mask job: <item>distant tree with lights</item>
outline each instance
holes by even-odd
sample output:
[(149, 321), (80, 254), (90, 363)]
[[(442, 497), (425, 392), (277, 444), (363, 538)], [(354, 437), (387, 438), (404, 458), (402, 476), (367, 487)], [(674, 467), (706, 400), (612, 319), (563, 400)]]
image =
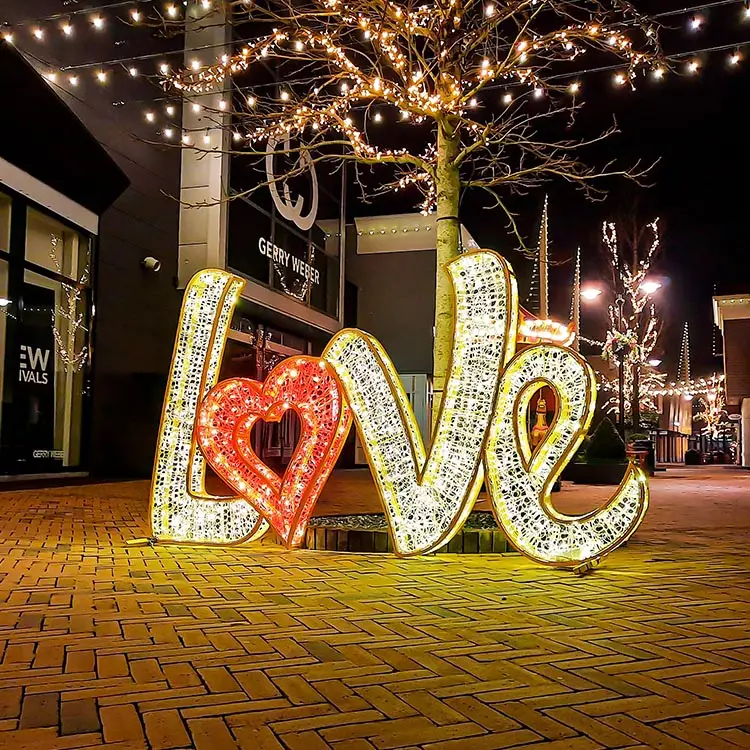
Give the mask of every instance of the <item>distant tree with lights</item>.
[[(283, 85), (233, 96), (232, 128), (236, 153), (263, 158), (270, 142), (288, 144), (283, 152), (297, 162), (284, 178), (306, 171), (311, 163), (344, 159), (363, 165), (388, 166), (375, 193), (412, 189), (420, 194), (422, 211), (436, 211), (437, 264), (434, 357), (435, 390), (439, 398), (450, 357), (453, 310), (449, 278), (441, 268), (460, 253), (459, 209), (462, 190), (474, 188), (490, 196), (493, 207), (501, 208), (516, 228), (505, 202), (509, 194), (540, 186), (548, 178), (559, 177), (592, 191), (594, 178), (618, 174), (636, 178), (645, 171), (638, 165), (626, 170), (610, 163), (598, 169), (581, 162), (580, 149), (594, 141), (570, 141), (564, 134), (568, 121), (549, 125), (550, 119), (576, 109), (581, 82), (574, 77), (587, 51), (623, 63), (619, 76), (628, 82), (648, 69), (660, 70), (662, 64), (656, 25), (625, 0), (508, 0), (482, 3), (475, 0), (392, 1), (388, 0), (261, 0), (257, 2), (205, 0), (188, 5), (187, 20), (157, 19), (168, 30), (179, 31), (193, 24), (210, 22), (212, 14), (228, 13), (232, 22), (253, 34), (241, 49), (209, 66), (196, 65), (165, 75), (165, 82), (189, 98), (217, 90), (229, 76), (235, 81), (257, 63), (283, 70)], [(419, 129), (402, 143), (392, 128), (374, 126), (389, 114)], [(613, 132), (611, 128), (593, 140), (597, 141)]]
[[(657, 370), (658, 365), (652, 358), (661, 330), (661, 324), (653, 297), (662, 285), (650, 277), (654, 262), (661, 251), (658, 218), (643, 226), (633, 214), (621, 222), (604, 221), (602, 230), (603, 244), (611, 278), (611, 292), (615, 301), (608, 308), (608, 329), (603, 351), (604, 357), (617, 362), (624, 361), (624, 413), (630, 414), (633, 427), (636, 431), (640, 425), (642, 411), (656, 411), (657, 407), (652, 391), (663, 387), (666, 375)], [(612, 394), (607, 403), (608, 410), (613, 411), (620, 409), (619, 383), (608, 381), (604, 389)]]

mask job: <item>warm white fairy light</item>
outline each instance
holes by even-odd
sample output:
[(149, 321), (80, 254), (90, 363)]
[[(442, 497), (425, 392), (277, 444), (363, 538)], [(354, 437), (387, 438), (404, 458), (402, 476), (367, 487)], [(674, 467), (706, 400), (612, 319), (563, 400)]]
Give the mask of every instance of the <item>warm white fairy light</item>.
[[(582, 441), (593, 416), (596, 400), (596, 385), (593, 371), (582, 357), (568, 349), (551, 345), (538, 345), (522, 350), (508, 365), (501, 379), (485, 452), (485, 462), (488, 490), (497, 519), (515, 548), (536, 561), (559, 566), (575, 566), (603, 556), (627, 540), (639, 525), (648, 507), (648, 486), (644, 473), (632, 464), (628, 466), (624, 479), (612, 498), (599, 510), (579, 516), (568, 516), (557, 511), (551, 501), (552, 486)], [(557, 403), (555, 420), (539, 445), (532, 451), (528, 426), (528, 412), (532, 397), (544, 385), (553, 389)]]
[(205, 270), (196, 275), (185, 290), (174, 352), (167, 385), (151, 489), (151, 524), (153, 536), (158, 539), (196, 543), (219, 544), (237, 543), (256, 537), (268, 528), (257, 513), (244, 499), (212, 496), (205, 491), (206, 465), (195, 442), (194, 428), (198, 407), (205, 396), (217, 381), (221, 358), (232, 314), (244, 282), (231, 274), (216, 270)]
[(99, 83), (105, 83), (107, 80), (107, 72), (102, 70), (98, 70), (96, 74), (96, 77)]
[(66, 23), (62, 24), (61, 29), (64, 35), (68, 36), (72, 35), (73, 31), (73, 26), (69, 23)]
[(154, 113), (149, 111), (145, 113), (145, 118), (148, 122), (153, 123), (155, 120), (155, 115)]
[(695, 31), (699, 30), (702, 26), (704, 22), (703, 17), (699, 15), (695, 15), (690, 21), (689, 25), (691, 30)]
[(12, 32), (5, 31), (2, 35), (3, 40), (7, 43), (9, 44), (13, 44), (14, 40), (14, 36)]
[(513, 98), (512, 94), (508, 93), (506, 93), (502, 98), (503, 104), (508, 105), (512, 103), (513, 99)]
[(222, 99), (218, 102), (219, 109), (223, 111), (227, 109), (228, 104), (227, 104), (226, 100)]
[(323, 358), (332, 364), (346, 392), (392, 532), (394, 548), (401, 556), (427, 552), (447, 542), (463, 524), (482, 485), (481, 451), (491, 415), (498, 374), (514, 350), (517, 321), (517, 290), (512, 271), (504, 259), (489, 251), (475, 251), (462, 255), (448, 266), (455, 293), (455, 323), (451, 370), (446, 385), (430, 451), (426, 454), (419, 428), (398, 375), (380, 344), (368, 334), (350, 329), (336, 334), (323, 353)]
[(728, 62), (730, 66), (735, 66), (742, 60), (741, 56), (739, 52), (733, 52), (728, 58)]
[(69, 77), (69, 83), (73, 86), (77, 86), (79, 82), (79, 77), (74, 75)]
[(692, 74), (697, 73), (700, 67), (700, 63), (696, 60), (691, 60), (687, 65), (687, 71)]
[(373, 117), (374, 122), (378, 123), (382, 121), (382, 115), (379, 113), (375, 113), (375, 114)]
[(654, 69), (652, 74), (655, 79), (660, 80), (664, 77), (666, 71), (665, 71), (664, 67), (660, 66)]
[(170, 139), (174, 136), (174, 132), (172, 128), (167, 128), (163, 130), (163, 134), (165, 138)]
[(183, 133), (181, 140), (184, 145), (190, 145), (191, 143), (191, 138), (189, 134), (185, 133), (184, 135)]
[(167, 13), (169, 17), (174, 18), (177, 16), (178, 12), (178, 8), (174, 5), (169, 5), (167, 8)]
[(190, 62), (190, 66), (192, 70), (196, 71), (200, 69), (201, 68), (201, 64), (199, 60), (198, 59), (194, 59)]
[(176, 112), (176, 108), (172, 105), (167, 105), (165, 109), (167, 115), (171, 117), (172, 116), (174, 116)]
[(32, 32), (33, 36), (38, 40), (43, 40), (44, 36), (44, 31), (40, 28), (36, 27)]
[(159, 70), (162, 75), (167, 75), (169, 72), (170, 68), (168, 63), (164, 62), (159, 65)]
[(254, 107), (256, 103), (256, 98), (253, 96), (248, 96), (246, 100), (249, 107)]
[(142, 15), (137, 9), (133, 9), (130, 14), (133, 21), (133, 22), (137, 23), (141, 20), (142, 16)]
[(200, 112), (202, 108), (202, 106), (198, 103), (193, 103), (191, 106), (192, 111), (196, 113)]
[(579, 93), (581, 89), (581, 85), (580, 82), (576, 81), (576, 82), (571, 83), (568, 88), (569, 92), (573, 94), (575, 94)]
[(104, 26), (105, 23), (103, 18), (100, 16), (96, 16), (91, 19), (92, 24), (96, 30), (101, 30)]
[(626, 75), (622, 73), (618, 73), (614, 76), (614, 80), (615, 84), (620, 85), (624, 85), (627, 81), (628, 80)]

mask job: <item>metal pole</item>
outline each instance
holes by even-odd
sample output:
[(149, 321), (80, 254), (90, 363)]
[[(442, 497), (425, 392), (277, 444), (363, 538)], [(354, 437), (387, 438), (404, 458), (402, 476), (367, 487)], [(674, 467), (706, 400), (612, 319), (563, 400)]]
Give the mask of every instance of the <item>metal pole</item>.
[[(625, 440), (625, 357), (626, 353), (625, 349), (621, 349), (619, 356), (618, 388), (619, 392), (619, 429), (621, 437)], [(621, 333), (623, 332), (623, 313), (624, 299), (621, 295), (617, 297), (616, 302), (618, 309), (618, 326)]]

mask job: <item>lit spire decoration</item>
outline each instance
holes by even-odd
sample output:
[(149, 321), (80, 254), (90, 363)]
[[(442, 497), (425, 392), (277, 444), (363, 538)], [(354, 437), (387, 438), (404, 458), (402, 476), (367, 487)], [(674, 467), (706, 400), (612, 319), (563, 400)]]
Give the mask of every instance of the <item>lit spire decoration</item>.
[[(631, 226), (619, 241), (615, 222), (603, 222), (603, 241), (612, 276), (613, 290), (617, 302), (609, 307), (609, 328), (603, 350), (603, 357), (616, 362), (622, 355), (625, 359), (625, 412), (629, 413), (636, 430), (640, 422), (641, 411), (657, 411), (657, 406), (652, 393), (663, 385), (667, 375), (658, 372), (653, 364), (652, 355), (657, 343), (661, 326), (652, 297), (661, 287), (660, 283), (649, 278), (653, 264), (660, 250), (660, 241), (657, 218), (645, 227)], [(604, 382), (603, 389), (612, 394), (606, 405), (608, 411), (617, 411), (619, 407), (618, 384), (616, 380)], [(626, 250), (630, 257), (624, 258)]]
[(578, 352), (580, 347), (580, 323), (581, 301), (581, 250), (578, 246), (576, 253), (572, 290), (570, 320), (571, 318), (571, 329), (575, 334), (575, 338), (573, 342), (573, 348)]
[(689, 332), (689, 325), (687, 321), (684, 324), (677, 375), (680, 382), (687, 383), (691, 380), (691, 374)]
[[(270, 4), (218, 1), (189, 4), (185, 20), (158, 17), (152, 21), (177, 34), (194, 24), (224, 23), (224, 13), (236, 26), (247, 18), (256, 35), (233, 53), (212, 60), (207, 49), (180, 71), (165, 67), (164, 88), (192, 100), (215, 91), (232, 77), (237, 89), (221, 111), (230, 115), (233, 149), (250, 157), (265, 158), (268, 140), (290, 142), (285, 152), (294, 164), (284, 177), (302, 173), (310, 163), (351, 161), (368, 166), (386, 165), (390, 171), (369, 194), (408, 190), (421, 196), (422, 211), (437, 211), (436, 257), (438, 270), (459, 255), (459, 208), (462, 189), (479, 188), (513, 221), (504, 199), (511, 192), (537, 187), (550, 177), (561, 177), (591, 192), (596, 177), (617, 174), (636, 179), (646, 171), (641, 166), (593, 168), (581, 160), (581, 148), (593, 142), (546, 136), (550, 129), (537, 127), (555, 118), (567, 118), (578, 103), (575, 90), (564, 77), (582, 69), (585, 52), (592, 51), (622, 63), (622, 73), (631, 84), (647, 71), (664, 66), (655, 22), (619, 0), (529, 0), (476, 3), (471, 0), (435, 0), (431, 2), (380, 0), (281, 0)], [(437, 273), (433, 387), (439, 402), (450, 357), (453, 311), (449, 279), (442, 271)], [(256, 65), (275, 72), (284, 85), (253, 88), (244, 74)], [(413, 137), (398, 137), (400, 125), (417, 129)], [(188, 147), (200, 149), (199, 142), (188, 134)], [(615, 132), (612, 127), (594, 141)]]
[(540, 305), (539, 310), (541, 319), (545, 320), (549, 318), (549, 297), (548, 288), (549, 266), (549, 250), (548, 243), (549, 239), (548, 224), (548, 196), (545, 195), (544, 205), (540, 227), (540, 232), (538, 252), (539, 274), (539, 299)]

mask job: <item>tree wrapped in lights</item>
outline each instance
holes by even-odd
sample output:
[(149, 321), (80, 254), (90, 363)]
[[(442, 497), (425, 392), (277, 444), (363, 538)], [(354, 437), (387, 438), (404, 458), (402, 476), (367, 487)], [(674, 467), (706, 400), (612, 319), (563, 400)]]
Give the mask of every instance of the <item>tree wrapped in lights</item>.
[[(603, 222), (603, 244), (610, 271), (615, 303), (608, 307), (609, 324), (602, 355), (607, 359), (624, 363), (624, 414), (630, 414), (634, 430), (639, 428), (641, 411), (657, 411), (657, 405), (652, 392), (663, 386), (666, 375), (658, 372), (650, 362), (662, 327), (652, 297), (661, 285), (649, 279), (653, 264), (660, 251), (659, 218), (643, 227), (633, 217), (621, 230), (619, 240), (616, 222)], [(619, 382), (604, 380), (603, 389), (612, 394), (605, 404), (609, 412), (620, 410)]]
[[(88, 346), (80, 345), (80, 339), (88, 330), (85, 324), (85, 312), (82, 308), (82, 296), (89, 279), (89, 262), (87, 257), (82, 272), (75, 282), (66, 281), (61, 283), (62, 291), (62, 302), (52, 313), (53, 336), (58, 357), (69, 374), (79, 372), (87, 362)], [(58, 274), (63, 275), (62, 263), (59, 255), (60, 237), (54, 234), (50, 235), (50, 250), (49, 255)]]
[[(581, 162), (580, 149), (592, 141), (567, 140), (559, 136), (564, 126), (541, 129), (551, 120), (576, 108), (581, 84), (574, 76), (581, 57), (589, 50), (622, 61), (622, 76), (631, 81), (649, 67), (662, 67), (656, 26), (628, 3), (617, 0), (508, 0), (482, 3), (471, 0), (265, 0), (261, 2), (204, 0), (189, 4), (185, 22), (159, 17), (158, 23), (175, 32), (226, 18), (254, 34), (241, 49), (209, 65), (191, 64), (185, 70), (165, 73), (165, 84), (190, 99), (217, 91), (232, 77), (237, 88), (231, 107), (222, 103), (219, 126), (232, 129), (234, 152), (262, 158), (278, 144), (284, 143), (283, 153), (297, 161), (283, 179), (302, 173), (314, 162), (342, 160), (391, 169), (373, 193), (410, 190), (420, 194), (422, 211), (437, 211), (437, 264), (434, 357), (435, 392), (441, 394), (450, 356), (453, 309), (449, 277), (441, 270), (460, 253), (459, 207), (462, 190), (474, 188), (487, 194), (515, 225), (505, 202), (507, 194), (539, 186), (547, 178), (560, 177), (591, 191), (594, 178), (617, 173), (636, 178), (645, 171), (638, 166), (624, 170), (610, 163), (598, 170)], [(256, 64), (275, 67), (284, 82), (273, 89), (244, 90), (236, 80)], [(404, 139), (375, 126), (389, 115), (420, 130)]]
[(723, 386), (721, 383), (716, 387), (708, 390), (705, 396), (698, 397), (696, 404), (698, 410), (693, 419), (704, 424), (704, 429), (710, 438), (715, 439), (719, 436), (719, 425), (725, 420), (727, 413), (725, 406), (725, 400)]

